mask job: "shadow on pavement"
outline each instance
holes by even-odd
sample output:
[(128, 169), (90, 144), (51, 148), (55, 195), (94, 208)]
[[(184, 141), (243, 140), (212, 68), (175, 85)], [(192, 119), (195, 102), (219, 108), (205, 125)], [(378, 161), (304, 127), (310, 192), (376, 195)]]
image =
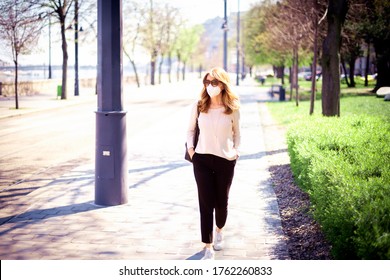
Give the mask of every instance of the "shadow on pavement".
[(14, 230), (18, 228), (22, 228), (29, 224), (41, 222), (43, 220), (55, 217), (63, 216), (80, 213), (91, 211), (98, 209), (103, 208), (103, 206), (99, 206), (93, 203), (93, 200), (88, 202), (80, 203), (68, 205), (57, 207), (27, 211), (17, 216), (12, 216), (3, 218), (8, 220), (12, 219), (11, 223), (15, 225), (14, 226), (1, 231), (0, 232), (0, 236)]

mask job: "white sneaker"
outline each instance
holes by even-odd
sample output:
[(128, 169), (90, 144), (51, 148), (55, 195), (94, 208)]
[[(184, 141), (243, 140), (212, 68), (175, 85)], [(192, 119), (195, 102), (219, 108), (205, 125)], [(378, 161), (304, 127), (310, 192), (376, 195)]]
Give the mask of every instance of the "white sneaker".
[(206, 248), (205, 251), (205, 253), (201, 260), (214, 260), (215, 254), (215, 252), (213, 251), (214, 250), (210, 248)]
[(214, 249), (214, 250), (219, 251), (223, 249), (223, 236), (222, 232), (217, 232), (216, 230), (215, 236), (214, 247), (213, 245)]

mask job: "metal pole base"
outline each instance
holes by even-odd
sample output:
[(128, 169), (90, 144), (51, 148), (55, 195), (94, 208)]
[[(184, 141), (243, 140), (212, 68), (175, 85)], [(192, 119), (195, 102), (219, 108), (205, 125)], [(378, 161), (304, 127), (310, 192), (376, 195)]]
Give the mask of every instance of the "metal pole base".
[(127, 166), (127, 154), (126, 131), (126, 111), (110, 111), (112, 112), (96, 111), (96, 157), (95, 166), (95, 202), (97, 205), (112, 206), (128, 203), (128, 194), (127, 177), (128, 173)]

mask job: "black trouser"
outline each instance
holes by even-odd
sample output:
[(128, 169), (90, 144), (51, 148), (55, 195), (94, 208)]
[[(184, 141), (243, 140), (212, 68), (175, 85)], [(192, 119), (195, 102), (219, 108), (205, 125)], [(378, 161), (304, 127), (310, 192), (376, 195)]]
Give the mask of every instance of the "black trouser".
[(219, 228), (223, 228), (226, 222), (228, 211), (228, 199), (230, 187), (233, 179), (236, 160), (231, 161), (214, 155), (206, 154), (195, 154), (193, 157), (193, 165), (195, 178), (197, 183), (200, 212), (201, 232), (202, 242), (207, 243), (213, 243), (213, 214), (215, 208), (215, 214), (216, 226)]

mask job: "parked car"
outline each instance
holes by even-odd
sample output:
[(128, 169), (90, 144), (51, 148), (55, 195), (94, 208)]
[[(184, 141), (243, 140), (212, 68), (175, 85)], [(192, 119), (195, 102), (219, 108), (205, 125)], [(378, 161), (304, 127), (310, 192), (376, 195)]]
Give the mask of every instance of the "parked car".
[[(311, 72), (307, 72), (309, 73), (305, 75), (304, 78), (306, 81), (311, 81), (312, 77), (312, 73)], [(317, 81), (321, 78), (322, 72), (318, 71), (317, 71), (316, 75), (316, 79)]]
[(310, 72), (304, 71), (306, 72), (302, 72), (298, 73), (298, 79), (301, 78), (302, 79), (306, 79), (306, 76), (309, 75), (311, 76), (311, 72)]

